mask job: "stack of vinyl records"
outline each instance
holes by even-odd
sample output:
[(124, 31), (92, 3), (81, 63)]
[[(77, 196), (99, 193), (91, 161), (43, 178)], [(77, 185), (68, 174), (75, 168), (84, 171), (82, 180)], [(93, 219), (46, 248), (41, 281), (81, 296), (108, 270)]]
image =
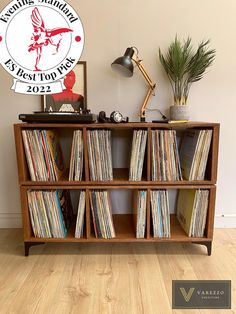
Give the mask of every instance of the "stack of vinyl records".
[(81, 238), (83, 235), (84, 220), (85, 212), (85, 191), (81, 191), (80, 194), (78, 208), (76, 223), (75, 236), (75, 238)]
[(48, 191), (28, 190), (27, 194), (30, 217), (32, 227), (35, 237), (44, 238), (63, 238), (67, 236), (67, 231), (64, 220), (59, 196), (58, 191)]
[(91, 208), (93, 219), (95, 234), (97, 238), (105, 238), (103, 239), (115, 238), (115, 232), (113, 223), (112, 212), (109, 198), (108, 191), (91, 191), (90, 194), (90, 200)]
[(145, 130), (134, 130), (133, 135), (132, 147), (131, 156), (130, 166), (129, 179), (131, 181), (139, 181), (142, 179), (142, 175), (144, 159), (146, 146), (147, 138), (147, 131)]
[(89, 162), (91, 181), (109, 181), (113, 180), (112, 160), (111, 143), (111, 130), (87, 130), (88, 142), (88, 148)]
[(136, 234), (136, 238), (144, 238), (146, 225), (146, 208), (147, 192), (142, 190), (143, 191), (138, 191), (137, 200), (137, 217)]
[(153, 130), (152, 133), (152, 181), (177, 181), (182, 180), (182, 177), (180, 165), (178, 149), (176, 137), (176, 130)]
[(188, 189), (184, 190), (179, 190), (177, 206), (177, 217), (181, 225), (186, 233), (189, 237), (203, 237), (206, 223), (207, 212), (209, 199), (209, 190), (204, 190), (198, 189), (200, 190)]
[(83, 143), (82, 132), (83, 131), (79, 130), (74, 131), (71, 153), (70, 165), (69, 180), (72, 181), (80, 181), (82, 177), (83, 167)]
[(194, 180), (204, 180), (206, 167), (209, 153), (212, 135), (212, 130), (207, 130), (191, 129), (186, 131), (183, 140), (181, 147), (180, 154), (181, 165), (183, 176), (186, 179), (191, 181)]
[(31, 178), (32, 181), (59, 181), (64, 171), (64, 167), (61, 150), (56, 132), (52, 130), (39, 130), (23, 130), (22, 133), (25, 151), (26, 157)]
[(156, 237), (170, 237), (170, 214), (169, 207), (168, 192), (165, 190), (155, 190), (151, 191), (151, 210), (152, 214), (153, 230), (153, 236)]

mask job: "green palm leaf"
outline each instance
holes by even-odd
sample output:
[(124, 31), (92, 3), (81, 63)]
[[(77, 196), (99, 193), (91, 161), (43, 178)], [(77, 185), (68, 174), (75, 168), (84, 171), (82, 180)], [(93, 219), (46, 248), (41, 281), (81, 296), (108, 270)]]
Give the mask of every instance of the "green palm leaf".
[(174, 42), (170, 44), (170, 45), (165, 56), (164, 56), (159, 48), (159, 57), (160, 61), (164, 68), (167, 74), (171, 84), (173, 90), (174, 96), (174, 100), (176, 105), (182, 104), (186, 104), (190, 87), (192, 83), (196, 82), (202, 79), (203, 75), (208, 67), (212, 65), (215, 57), (215, 50), (208, 50), (208, 45), (210, 41), (202, 41), (199, 45), (197, 50), (194, 54), (191, 43), (191, 39), (187, 38), (185, 42), (181, 43), (181, 42), (176, 35)]

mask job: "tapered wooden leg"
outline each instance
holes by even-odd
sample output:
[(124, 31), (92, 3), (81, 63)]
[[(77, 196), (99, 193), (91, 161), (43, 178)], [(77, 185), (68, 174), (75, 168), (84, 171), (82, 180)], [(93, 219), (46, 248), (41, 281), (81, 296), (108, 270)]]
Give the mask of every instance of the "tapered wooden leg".
[(212, 250), (212, 242), (206, 242), (207, 252), (208, 250), (208, 256), (211, 256)]
[(26, 242), (24, 243), (25, 251), (25, 255), (26, 257), (29, 256), (29, 251), (30, 247), (34, 246), (39, 245), (45, 244), (45, 242)]
[(208, 256), (211, 256), (212, 250), (212, 241), (207, 241), (203, 242), (193, 242), (191, 243), (198, 244), (206, 246), (207, 250)]

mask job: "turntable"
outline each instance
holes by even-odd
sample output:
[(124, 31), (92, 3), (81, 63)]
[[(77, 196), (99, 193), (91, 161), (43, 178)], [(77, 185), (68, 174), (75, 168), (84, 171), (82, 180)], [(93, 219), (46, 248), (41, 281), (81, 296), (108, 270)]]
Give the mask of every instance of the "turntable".
[(40, 111), (35, 112), (32, 114), (20, 114), (18, 119), (22, 121), (22, 122), (35, 123), (93, 123), (97, 121), (97, 115), (90, 113), (90, 110), (86, 110), (82, 112), (69, 112), (57, 111), (59, 112), (53, 111), (44, 111), (40, 112)]

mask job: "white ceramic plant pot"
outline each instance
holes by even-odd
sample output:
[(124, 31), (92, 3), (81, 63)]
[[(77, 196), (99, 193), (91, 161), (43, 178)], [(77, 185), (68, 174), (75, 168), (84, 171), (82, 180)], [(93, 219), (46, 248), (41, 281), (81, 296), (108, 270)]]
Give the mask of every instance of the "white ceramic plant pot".
[(170, 119), (175, 121), (182, 120), (189, 120), (190, 118), (190, 110), (189, 105), (185, 105), (181, 106), (174, 105), (170, 107)]

